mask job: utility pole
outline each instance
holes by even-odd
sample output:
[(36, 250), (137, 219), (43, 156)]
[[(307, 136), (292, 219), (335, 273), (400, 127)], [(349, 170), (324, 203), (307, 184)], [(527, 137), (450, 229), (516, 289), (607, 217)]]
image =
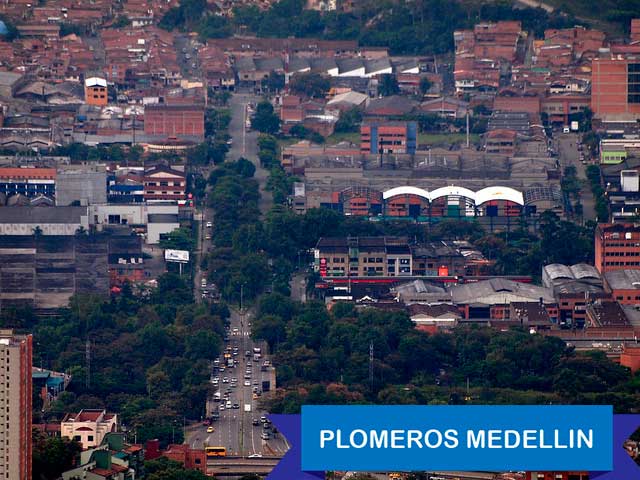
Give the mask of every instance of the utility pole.
[(467, 108), (466, 113), (466, 147), (469, 148), (470, 144), (470, 139), (469, 116), (469, 112)]
[(89, 339), (90, 338), (87, 338), (85, 348), (86, 370), (86, 388), (89, 389), (90, 387), (90, 373), (91, 369), (90, 365), (91, 361), (91, 343)]
[(373, 343), (374, 342), (370, 341), (369, 350), (369, 376), (370, 388), (373, 389), (373, 379), (374, 381), (373, 372), (374, 349)]

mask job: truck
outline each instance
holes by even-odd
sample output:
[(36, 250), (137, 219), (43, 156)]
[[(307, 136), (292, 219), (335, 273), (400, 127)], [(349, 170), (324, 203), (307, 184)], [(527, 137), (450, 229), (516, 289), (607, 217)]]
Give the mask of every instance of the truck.
[(577, 132), (579, 129), (579, 122), (577, 121), (571, 121), (570, 124), (570, 130), (574, 132)]

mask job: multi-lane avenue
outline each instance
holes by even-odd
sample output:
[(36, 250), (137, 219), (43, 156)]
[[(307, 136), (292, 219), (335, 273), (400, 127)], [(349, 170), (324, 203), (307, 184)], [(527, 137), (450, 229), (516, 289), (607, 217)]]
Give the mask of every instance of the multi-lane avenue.
[[(187, 441), (192, 448), (203, 448), (203, 446), (224, 446), (227, 450), (227, 455), (248, 456), (262, 455), (267, 456), (284, 454), (289, 447), (286, 441), (272, 426), (266, 425), (261, 420), (267, 413), (263, 406), (265, 400), (271, 393), (275, 385), (275, 371), (273, 367), (265, 367), (265, 362), (270, 362), (264, 345), (255, 343), (250, 336), (252, 313), (248, 312), (242, 314), (237, 310), (232, 310), (225, 349), (225, 353), (230, 352), (233, 367), (223, 366), (226, 360), (223, 353), (218, 360), (220, 366), (212, 365), (211, 375), (212, 394), (207, 403), (208, 416), (216, 418), (209, 426), (204, 424), (190, 430), (187, 435)], [(256, 347), (261, 349), (260, 358), (253, 352)], [(268, 391), (264, 391), (268, 385)]]

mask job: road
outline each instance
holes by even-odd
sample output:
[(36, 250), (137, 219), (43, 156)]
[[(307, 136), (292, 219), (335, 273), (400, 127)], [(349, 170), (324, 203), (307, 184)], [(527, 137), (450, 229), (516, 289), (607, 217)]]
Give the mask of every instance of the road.
[(586, 165), (583, 165), (580, 159), (578, 147), (579, 135), (574, 133), (558, 133), (555, 135), (560, 165), (562, 170), (569, 165), (573, 165), (576, 169), (578, 178), (583, 182), (583, 186), (581, 194), (581, 201), (583, 208), (583, 216), (584, 220), (596, 220), (595, 203), (586, 175)]
[[(258, 419), (267, 413), (262, 406), (262, 399), (271, 394), (263, 391), (260, 397), (254, 398), (253, 393), (254, 386), (261, 392), (264, 381), (269, 381), (271, 392), (275, 386), (275, 368), (269, 367), (266, 372), (261, 369), (262, 361), (270, 359), (266, 354), (258, 361), (246, 356), (245, 352), (252, 352), (256, 345), (250, 336), (251, 311), (243, 315), (237, 310), (232, 310), (231, 316), (229, 341), (225, 342), (225, 347), (238, 348), (238, 354), (232, 357), (237, 365), (220, 372), (212, 369), (211, 379), (218, 378), (217, 390), (223, 395), (228, 391), (230, 405), (238, 404), (240, 408), (221, 408), (222, 402), (211, 399), (207, 402), (207, 411), (211, 413), (218, 411), (221, 417), (212, 424), (214, 432), (208, 434), (205, 424), (188, 430), (186, 441), (192, 448), (201, 448), (205, 445), (226, 447), (228, 455), (247, 456), (257, 454), (266, 455), (283, 455), (288, 449), (288, 443), (279, 433), (265, 441), (261, 437), (264, 428), (261, 424), (254, 426), (251, 420)], [(250, 379), (244, 378), (247, 365), (251, 365)], [(232, 385), (232, 378), (237, 378), (237, 387)], [(261, 344), (262, 352), (265, 352), (265, 347)], [(250, 385), (244, 384), (248, 380)], [(229, 382), (224, 382), (225, 377)]]
[(233, 139), (233, 143), (231, 148), (227, 155), (227, 160), (234, 161), (241, 157), (243, 157), (253, 162), (256, 167), (256, 171), (254, 177), (259, 183), (261, 196), (259, 204), (260, 211), (263, 216), (270, 210), (273, 203), (271, 193), (265, 190), (269, 175), (269, 171), (261, 167), (258, 158), (258, 148), (257, 144), (258, 132), (246, 128), (247, 112), (247, 104), (251, 103), (254, 105), (261, 100), (261, 98), (251, 94), (238, 93), (233, 95), (229, 103), (232, 117), (229, 127), (229, 133)]

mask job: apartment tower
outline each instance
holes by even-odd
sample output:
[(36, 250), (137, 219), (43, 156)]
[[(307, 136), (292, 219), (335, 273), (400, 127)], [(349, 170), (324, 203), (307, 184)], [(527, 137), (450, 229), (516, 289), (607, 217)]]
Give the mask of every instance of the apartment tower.
[(0, 479), (13, 480), (31, 480), (32, 446), (32, 336), (14, 334), (12, 330), (0, 329)]

